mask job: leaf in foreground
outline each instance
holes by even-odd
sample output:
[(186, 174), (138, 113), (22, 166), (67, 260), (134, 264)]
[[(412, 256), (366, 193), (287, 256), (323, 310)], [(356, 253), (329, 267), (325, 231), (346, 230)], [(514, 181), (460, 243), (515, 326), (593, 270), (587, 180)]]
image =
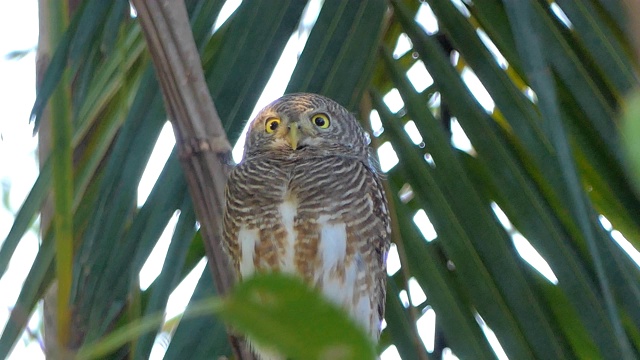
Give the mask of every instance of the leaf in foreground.
[(238, 285), (231, 295), (224, 302), (219, 314), (223, 318), (236, 329), (246, 334), (259, 343), (270, 344), (282, 354), (295, 359), (372, 359), (376, 357), (374, 347), (368, 335), (361, 329), (341, 310), (324, 299), (318, 292), (311, 290), (298, 279), (288, 276), (271, 274), (256, 276)]
[[(327, 301), (317, 292), (310, 289), (297, 278), (278, 274), (257, 275), (236, 286), (229, 296), (223, 299), (215, 297), (197, 303), (183, 315), (182, 319), (216, 314), (223, 318), (228, 324), (262, 344), (267, 344), (280, 353), (294, 359), (343, 360), (367, 360), (376, 358), (375, 348), (366, 332), (355, 324), (346, 313)], [(164, 321), (163, 314), (152, 314), (133, 322), (116, 330), (96, 343), (81, 348), (76, 356), (76, 360), (84, 360), (102, 358), (146, 333), (157, 329)]]

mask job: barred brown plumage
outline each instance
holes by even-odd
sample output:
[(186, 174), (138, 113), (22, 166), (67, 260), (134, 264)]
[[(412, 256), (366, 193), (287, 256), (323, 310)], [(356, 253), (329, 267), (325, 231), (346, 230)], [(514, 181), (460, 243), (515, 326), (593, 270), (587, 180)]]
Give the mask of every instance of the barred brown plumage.
[[(281, 271), (298, 275), (332, 301), (346, 309), (377, 341), (384, 312), (386, 273), (386, 260), (390, 239), (390, 223), (386, 201), (380, 177), (369, 152), (367, 136), (352, 114), (334, 101), (320, 95), (299, 93), (286, 95), (264, 108), (251, 123), (247, 136), (243, 160), (231, 173), (227, 185), (223, 235), (225, 248), (231, 259), (239, 280), (257, 272)], [(279, 359), (279, 355), (254, 344), (254, 350), (263, 359)], [(319, 114), (326, 117), (326, 121), (311, 121)]]

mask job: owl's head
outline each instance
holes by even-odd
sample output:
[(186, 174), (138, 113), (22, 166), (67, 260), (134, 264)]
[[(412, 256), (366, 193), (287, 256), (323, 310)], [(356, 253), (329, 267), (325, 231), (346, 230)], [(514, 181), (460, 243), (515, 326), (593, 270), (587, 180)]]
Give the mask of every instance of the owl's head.
[(316, 94), (302, 93), (286, 95), (273, 102), (260, 111), (251, 124), (246, 139), (244, 157), (248, 158), (267, 154), (288, 157), (293, 156), (298, 157), (332, 155), (344, 155), (367, 159), (368, 155), (368, 137), (353, 115), (340, 105), (331, 99)]

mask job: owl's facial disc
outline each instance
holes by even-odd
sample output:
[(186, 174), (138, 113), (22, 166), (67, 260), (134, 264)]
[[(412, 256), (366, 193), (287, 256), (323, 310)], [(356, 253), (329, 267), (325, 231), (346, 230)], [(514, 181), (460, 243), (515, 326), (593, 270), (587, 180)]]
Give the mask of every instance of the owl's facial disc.
[(327, 140), (325, 133), (332, 131), (333, 125), (331, 117), (326, 111), (319, 112), (315, 111), (309, 111), (283, 112), (275, 111), (267, 113), (264, 117), (257, 117), (262, 119), (255, 124), (262, 124), (262, 131), (266, 136), (268, 147), (275, 149), (282, 149), (286, 148), (296, 152), (308, 147), (315, 148), (328, 141)]
[(284, 138), (294, 151), (299, 149), (305, 146), (314, 144), (321, 140), (319, 136), (319, 132), (324, 131), (330, 126), (330, 121), (329, 116), (323, 113), (317, 113), (311, 116), (303, 115), (295, 120), (288, 122)]

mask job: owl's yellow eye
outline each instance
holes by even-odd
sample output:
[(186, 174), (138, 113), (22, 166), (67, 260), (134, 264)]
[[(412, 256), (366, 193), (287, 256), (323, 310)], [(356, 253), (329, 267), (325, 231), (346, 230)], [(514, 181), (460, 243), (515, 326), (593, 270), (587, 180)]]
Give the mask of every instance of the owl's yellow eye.
[(265, 131), (268, 133), (272, 133), (278, 128), (281, 121), (279, 118), (272, 118), (268, 120), (267, 120), (265, 124)]
[(324, 114), (320, 113), (315, 115), (311, 118), (311, 120), (314, 124), (320, 128), (325, 129), (329, 127), (330, 125), (330, 121), (328, 116)]

